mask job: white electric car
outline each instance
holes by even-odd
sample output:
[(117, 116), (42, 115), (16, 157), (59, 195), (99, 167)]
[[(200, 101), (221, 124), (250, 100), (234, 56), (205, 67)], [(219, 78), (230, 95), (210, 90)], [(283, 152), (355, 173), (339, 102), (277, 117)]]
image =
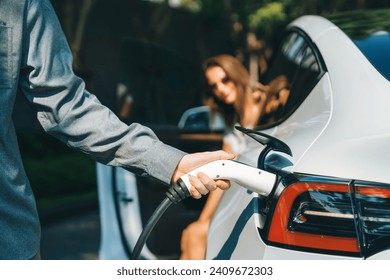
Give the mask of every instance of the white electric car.
[[(271, 193), (266, 196), (251, 191), (235, 183), (224, 193), (210, 225), (206, 259), (390, 259), (390, 35), (386, 32), (378, 32), (354, 42), (333, 23), (319, 16), (304, 16), (291, 23), (287, 28), (278, 50), (271, 61), (264, 83), (268, 82), (281, 74), (288, 78), (290, 85), (290, 93), (286, 105), (273, 116), (271, 122), (253, 131), (245, 131), (250, 139), (247, 151), (241, 154), (237, 160), (277, 175)], [(102, 238), (100, 257), (104, 259), (128, 259), (144, 225), (164, 196), (165, 188), (150, 179), (137, 177), (120, 169), (98, 165), (98, 183), (102, 222)], [(153, 231), (140, 256), (144, 259), (175, 259), (179, 254), (179, 243), (181, 230), (198, 216), (203, 201), (188, 199), (168, 209)], [(192, 133), (185, 130), (179, 138), (178, 147), (186, 147), (187, 140), (205, 144), (204, 139), (199, 137), (200, 129)], [(207, 133), (207, 141), (217, 147), (221, 140), (221, 133)], [(212, 148), (209, 143), (205, 150)]]
[[(268, 73), (269, 80), (279, 75), (286, 75), (290, 82), (290, 97), (282, 114), (278, 116), (279, 124), (261, 131), (287, 143), (293, 155), (271, 151), (260, 163), (269, 171), (280, 174), (272, 193), (267, 197), (248, 192), (244, 187), (234, 186), (225, 193), (213, 218), (209, 231), (207, 254), (207, 259), (329, 259), (352, 258), (390, 259), (390, 148), (390, 112), (388, 108), (390, 100), (390, 35), (385, 32), (376, 34), (354, 44), (341, 30), (327, 20), (316, 16), (304, 16), (290, 24), (285, 37)], [(238, 160), (255, 165), (262, 147), (255, 143)]]

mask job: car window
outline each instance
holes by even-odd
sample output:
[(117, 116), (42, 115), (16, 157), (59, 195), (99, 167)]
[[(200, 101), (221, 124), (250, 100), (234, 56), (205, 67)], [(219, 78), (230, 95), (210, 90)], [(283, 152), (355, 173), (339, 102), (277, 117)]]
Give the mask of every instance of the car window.
[(361, 51), (378, 71), (386, 78), (390, 81), (390, 33), (384, 31), (382, 32), (378, 32), (367, 37), (359, 40), (355, 40), (354, 42)]
[(278, 124), (292, 114), (308, 95), (322, 76), (324, 67), (320, 62), (320, 55), (317, 50), (307, 37), (299, 31), (294, 31), (287, 34), (282, 42), (280, 47), (271, 61), (269, 69), (262, 83), (269, 84), (278, 77), (283, 76), (287, 78), (289, 86), (289, 93), (287, 102), (284, 107), (277, 110), (273, 116), (267, 116), (261, 123), (262, 126), (269, 127)]

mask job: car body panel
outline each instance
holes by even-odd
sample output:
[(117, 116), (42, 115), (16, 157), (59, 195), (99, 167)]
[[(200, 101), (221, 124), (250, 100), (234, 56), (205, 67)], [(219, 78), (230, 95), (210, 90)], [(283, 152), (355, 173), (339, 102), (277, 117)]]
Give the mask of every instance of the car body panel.
[[(337, 27), (325, 19), (315, 16), (304, 16), (290, 24), (289, 28), (304, 31), (313, 42), (321, 55), (326, 67), (326, 71), (308, 96), (296, 110), (285, 120), (274, 128), (263, 131), (283, 141), (291, 148), (293, 156), (287, 158), (293, 163), (289, 169), (291, 173), (341, 178), (348, 180), (361, 180), (390, 184), (389, 160), (390, 152), (390, 121), (390, 112), (387, 108), (390, 103), (390, 83), (370, 63), (351, 40)], [(259, 209), (256, 205), (263, 202), (256, 199), (257, 195), (247, 193), (245, 188), (235, 185), (224, 193), (210, 225), (206, 257), (208, 259), (220, 258), (221, 254), (228, 259), (361, 259), (357, 257), (353, 257), (275, 247), (264, 242), (259, 231), (264, 225), (264, 217), (258, 213)], [(261, 148), (248, 147), (247, 152), (240, 156), (239, 160), (255, 166), (257, 158), (253, 155), (259, 155)], [(370, 257), (370, 259), (390, 259), (390, 251), (386, 250)], [(243, 223), (242, 214), (246, 217)]]
[[(390, 122), (384, 121), (390, 119), (390, 111), (386, 109), (390, 101), (389, 82), (375, 69), (347, 36), (337, 28), (328, 28), (319, 35), (309, 27), (317, 25), (312, 23), (313, 17), (305, 17), (296, 22), (297, 26), (315, 34), (314, 42), (323, 56), (328, 70), (331, 90), (332, 110), (331, 117), (327, 126), (315, 142), (294, 167), (294, 172), (303, 172), (337, 177), (352, 178), (370, 181), (377, 181), (385, 183), (390, 183), (390, 174), (387, 170), (387, 158), (380, 155), (390, 155), (390, 148), (388, 141), (390, 130)], [(380, 168), (373, 169), (371, 163), (373, 159), (383, 161), (376, 165)], [(348, 163), (341, 166), (334, 164), (334, 154), (337, 154), (337, 161)], [(320, 158), (321, 166), (313, 165), (313, 158)], [(372, 144), (367, 146), (367, 140)], [(333, 45), (337, 41), (337, 47)]]
[(328, 124), (330, 116), (331, 116), (332, 104), (331, 96), (329, 94), (331, 90), (328, 76), (326, 73), (314, 88), (312, 92), (290, 118), (287, 119), (282, 125), (275, 127), (273, 131), (264, 131), (267, 133), (287, 143), (293, 152), (293, 156), (289, 159), (296, 164), (304, 156), (308, 149), (316, 140)]

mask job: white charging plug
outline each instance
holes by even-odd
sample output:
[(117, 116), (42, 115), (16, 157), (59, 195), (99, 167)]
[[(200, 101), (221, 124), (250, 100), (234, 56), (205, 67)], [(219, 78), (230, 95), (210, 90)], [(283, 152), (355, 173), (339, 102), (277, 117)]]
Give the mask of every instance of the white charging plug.
[(206, 164), (184, 175), (179, 179), (184, 183), (188, 190), (192, 187), (189, 181), (189, 176), (196, 176), (201, 171), (213, 179), (223, 179), (232, 181), (249, 190), (264, 196), (268, 196), (272, 190), (276, 179), (276, 175), (268, 172), (248, 165), (234, 160), (218, 160)]

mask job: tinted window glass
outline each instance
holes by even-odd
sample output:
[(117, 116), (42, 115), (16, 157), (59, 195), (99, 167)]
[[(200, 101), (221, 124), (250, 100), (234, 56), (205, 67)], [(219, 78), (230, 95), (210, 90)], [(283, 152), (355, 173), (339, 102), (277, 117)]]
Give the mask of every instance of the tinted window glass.
[(196, 130), (205, 130), (205, 131), (209, 129), (209, 112), (207, 111), (203, 111), (205, 112), (200, 112), (193, 114), (190, 115), (186, 120), (183, 128), (185, 129)]
[(355, 43), (362, 52), (378, 71), (390, 81), (390, 34), (386, 32), (378, 33), (361, 40), (356, 40)]
[(311, 91), (322, 75), (322, 73), (318, 57), (312, 45), (308, 43), (307, 38), (296, 32), (291, 32), (283, 40), (279, 49), (275, 54), (265, 78), (263, 82), (269, 84), (279, 77), (283, 76), (287, 79), (289, 92), (287, 102), (284, 106), (279, 108), (272, 116), (267, 116), (262, 120), (262, 124), (268, 126), (275, 125), (289, 116), (303, 101)]

